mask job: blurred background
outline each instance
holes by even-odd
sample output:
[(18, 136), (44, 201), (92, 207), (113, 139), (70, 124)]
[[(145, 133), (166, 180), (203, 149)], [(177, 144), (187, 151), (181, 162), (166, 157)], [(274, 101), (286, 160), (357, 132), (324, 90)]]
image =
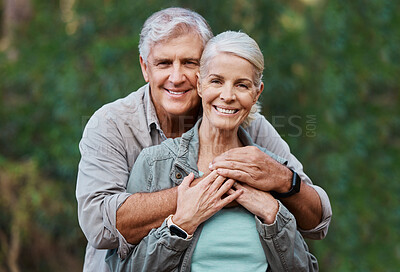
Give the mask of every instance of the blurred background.
[(243, 30), (259, 43), (267, 62), (264, 78), (266, 88), (262, 95), (263, 113), (289, 144), (293, 152), (304, 165), (306, 173), (329, 194), (334, 214), (328, 236), (322, 241), (308, 241), (312, 253), (318, 257), (321, 271), (398, 271), (400, 264), (400, 63), (400, 2), (393, 0), (346, 1), (334, 0), (261, 0), (179, 1), (143, 0), (66, 0), (50, 1), (28, 0), (1, 0), (0, 83), (0, 271), (81, 271), (86, 241), (78, 225), (74, 192), (79, 158), (78, 144), (87, 119), (102, 105), (129, 94), (145, 83), (140, 72), (137, 48), (141, 26), (149, 15), (165, 7), (176, 6), (191, 8), (206, 17), (215, 34), (227, 30)]

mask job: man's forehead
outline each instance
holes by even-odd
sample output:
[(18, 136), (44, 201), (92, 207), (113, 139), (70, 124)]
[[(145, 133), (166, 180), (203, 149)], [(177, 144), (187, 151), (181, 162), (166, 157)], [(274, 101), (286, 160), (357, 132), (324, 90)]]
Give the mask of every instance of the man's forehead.
[(151, 46), (150, 53), (154, 59), (167, 59), (171, 58), (188, 59), (199, 59), (203, 50), (203, 44), (201, 39), (196, 35), (189, 34), (181, 36), (172, 38), (155, 43)]

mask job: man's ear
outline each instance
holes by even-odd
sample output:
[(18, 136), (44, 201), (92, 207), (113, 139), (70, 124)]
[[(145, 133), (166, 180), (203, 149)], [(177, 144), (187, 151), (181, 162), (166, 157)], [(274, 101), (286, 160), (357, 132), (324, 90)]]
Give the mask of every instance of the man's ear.
[(197, 90), (198, 96), (202, 98), (202, 93), (200, 81), (200, 76), (198, 71), (196, 74), (197, 88)]
[(141, 56), (139, 57), (140, 63), (140, 64), (142, 72), (144, 78), (147, 83), (149, 82), (148, 69), (147, 71), (148, 67), (147, 65)]
[(265, 83), (261, 82), (259, 90), (258, 90), (256, 95), (253, 101), (255, 104), (256, 102), (259, 98), (259, 97), (261, 94), (264, 88), (264, 84)]

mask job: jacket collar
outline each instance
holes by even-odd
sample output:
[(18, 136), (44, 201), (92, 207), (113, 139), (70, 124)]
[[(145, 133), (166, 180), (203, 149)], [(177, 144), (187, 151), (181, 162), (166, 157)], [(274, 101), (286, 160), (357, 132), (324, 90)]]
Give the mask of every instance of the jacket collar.
[[(183, 178), (193, 172), (196, 179), (201, 176), (197, 167), (199, 146), (199, 133), (198, 135), (199, 128), (202, 118), (200, 118), (196, 123), (194, 127), (182, 135), (182, 137), (177, 141), (167, 141), (163, 142), (168, 146), (170, 150), (176, 150), (176, 157), (173, 163), (170, 174), (170, 178), (178, 185), (182, 182)], [(239, 138), (245, 146), (255, 145), (249, 134), (240, 125), (238, 132)], [(178, 141), (178, 147), (176, 144)]]

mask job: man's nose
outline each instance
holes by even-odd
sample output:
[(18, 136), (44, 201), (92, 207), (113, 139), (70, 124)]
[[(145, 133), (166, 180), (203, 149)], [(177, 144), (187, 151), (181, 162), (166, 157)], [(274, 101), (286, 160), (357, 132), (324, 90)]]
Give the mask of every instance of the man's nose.
[(185, 81), (185, 75), (183, 69), (183, 67), (179, 64), (174, 64), (172, 67), (172, 68), (171, 72), (169, 76), (169, 80), (175, 85), (179, 85), (181, 83)]

